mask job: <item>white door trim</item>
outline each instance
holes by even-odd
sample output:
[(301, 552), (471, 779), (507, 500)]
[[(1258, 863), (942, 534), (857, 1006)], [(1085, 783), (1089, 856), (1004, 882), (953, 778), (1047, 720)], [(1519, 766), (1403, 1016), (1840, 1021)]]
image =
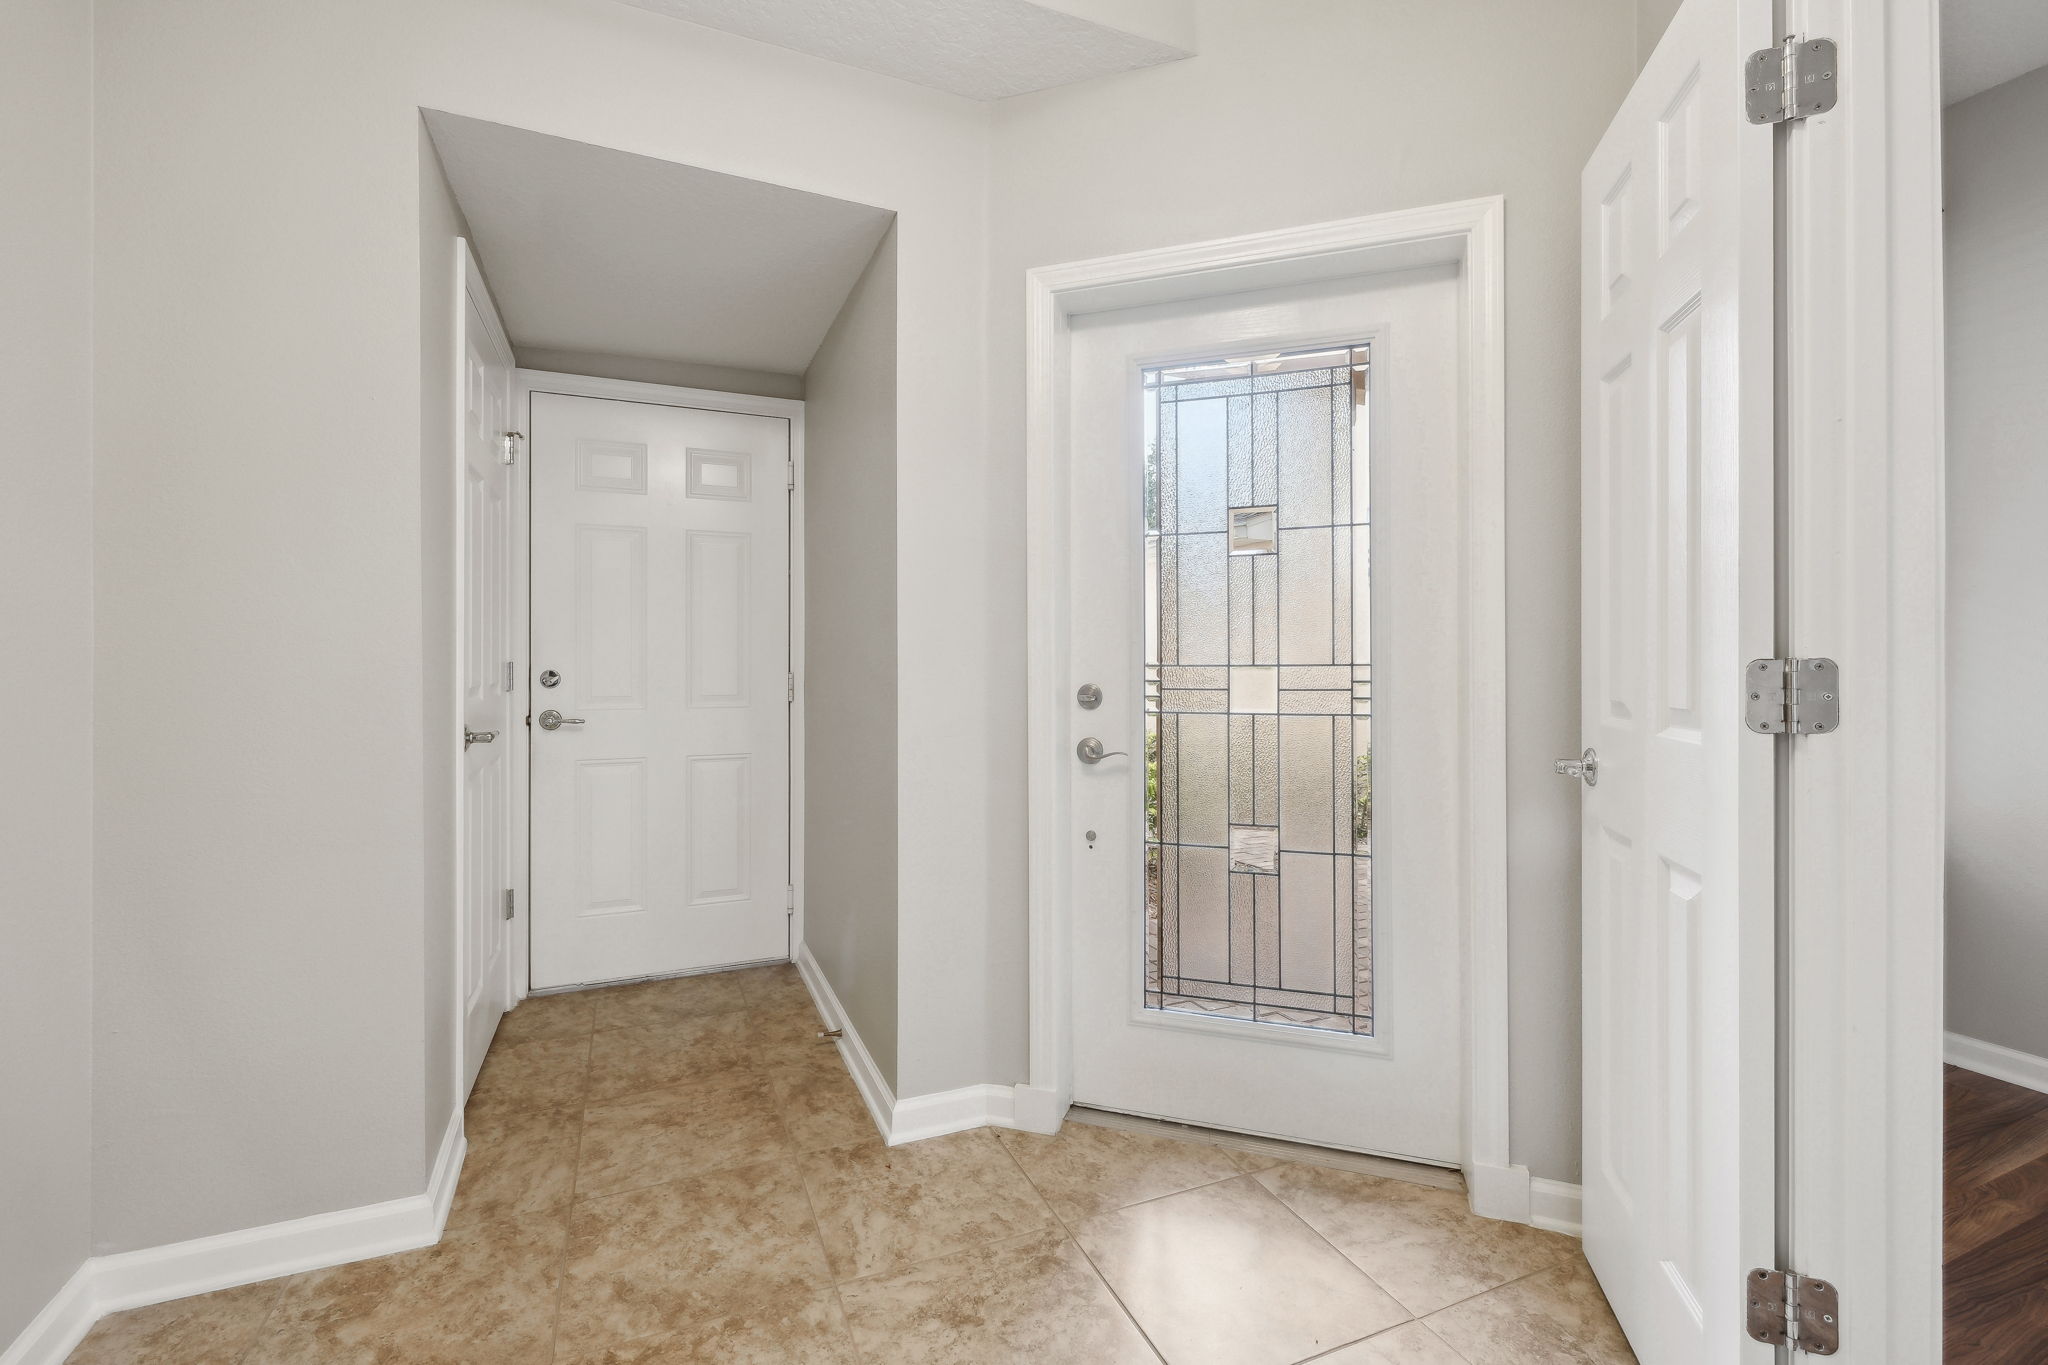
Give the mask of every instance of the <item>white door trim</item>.
[(1835, 658), (1843, 667), (1842, 725), (1835, 735), (1795, 742), (1784, 769), (1789, 981), (1783, 1020), (1785, 1144), (1783, 1242), (1790, 1268), (1835, 1282), (1842, 1296), (1842, 1365), (1938, 1360), (1942, 1354), (1941, 1287), (1944, 818), (1944, 363), (1939, 5), (1936, 0), (1789, 0), (1780, 33), (1825, 35), (1841, 44), (1841, 103), (1784, 130), (1784, 324), (1784, 651)]
[[(451, 671), (452, 738), (466, 734), (463, 664), (468, 616), (466, 520), (467, 477), (467, 397), (469, 305), (473, 299), (493, 345), (516, 376), (515, 354), (468, 239), (457, 236), (453, 329), (455, 400), (447, 477), (451, 480), (452, 544), (455, 552), (447, 662)], [(468, 856), (464, 844), (466, 825), (466, 745), (453, 744), (451, 758), (454, 843), (453, 1030), (454, 1068), (459, 1100), (467, 1098), (467, 1002), (463, 967), (467, 959)], [(508, 800), (508, 874), (518, 904), (526, 899), (525, 727), (516, 725), (506, 738), (512, 750), (504, 756), (512, 779)], [(508, 935), (506, 1005), (514, 1005), (525, 995), (521, 937), (515, 927)], [(508, 570), (512, 577), (511, 620), (524, 620), (525, 573), (522, 557), (515, 557)], [(520, 477), (512, 478), (512, 539), (521, 523)], [(523, 715), (523, 690), (516, 690), (508, 703), (510, 714)]]
[(1493, 197), (1033, 269), (1026, 276), (1027, 404), (1030, 1050), (1030, 1083), (1017, 1088), (1016, 1122), (1037, 1131), (1054, 1131), (1072, 1098), (1070, 869), (1067, 854), (1072, 756), (1065, 748), (1071, 680), (1061, 612), (1068, 593), (1066, 391), (1069, 319), (1080, 314), (1449, 262), (1461, 264), (1466, 358), (1463, 381), (1464, 595), (1467, 616), (1463, 803), (1466, 1062), (1464, 1165), (1475, 1210), (1527, 1222), (1530, 1215), (1529, 1173), (1510, 1162), (1506, 900), (1506, 820), (1503, 243), (1504, 201)]
[[(514, 410), (530, 433), (532, 422), (531, 395), (540, 393), (641, 402), (748, 415), (779, 417), (789, 420), (789, 456), (796, 473), (790, 501), (789, 570), (789, 670), (796, 676), (797, 700), (789, 707), (789, 873), (795, 904), (789, 927), (790, 954), (803, 942), (806, 895), (804, 864), (805, 757), (804, 693), (805, 585), (805, 403), (801, 400), (738, 394), (519, 368), (514, 371)], [(515, 482), (514, 574), (518, 585), (517, 620), (527, 626), (520, 643), (523, 656), (530, 646), (531, 463), (522, 449), (523, 468)], [(520, 884), (514, 938), (516, 999), (529, 992), (531, 924), (527, 888), (529, 874), (528, 825), (521, 819), (517, 849)], [(515, 810), (529, 812), (529, 728), (520, 725)], [(522, 659), (515, 712), (522, 716), (530, 715), (528, 667)]]

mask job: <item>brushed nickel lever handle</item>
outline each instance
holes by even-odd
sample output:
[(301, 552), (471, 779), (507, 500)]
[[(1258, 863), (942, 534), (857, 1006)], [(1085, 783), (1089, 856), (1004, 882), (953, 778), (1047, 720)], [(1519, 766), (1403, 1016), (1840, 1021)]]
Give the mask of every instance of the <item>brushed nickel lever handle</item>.
[(542, 712), (537, 719), (540, 727), (545, 730), (553, 731), (566, 726), (580, 726), (586, 723), (584, 719), (564, 717), (558, 710), (549, 709)]
[(479, 731), (465, 728), (464, 735), (464, 745), (465, 749), (473, 744), (493, 742), (499, 733), (495, 730), (487, 731)]
[(1128, 756), (1127, 751), (1106, 751), (1101, 740), (1093, 736), (1081, 739), (1076, 746), (1077, 757), (1084, 763), (1091, 765), (1097, 764), (1105, 758), (1115, 756)]

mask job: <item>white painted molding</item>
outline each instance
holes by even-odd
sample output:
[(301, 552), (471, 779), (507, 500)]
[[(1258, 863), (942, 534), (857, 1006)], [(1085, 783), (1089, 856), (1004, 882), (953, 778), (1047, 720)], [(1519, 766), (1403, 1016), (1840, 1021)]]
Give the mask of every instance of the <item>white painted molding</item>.
[(89, 1259), (82, 1263), (55, 1295), (4, 1351), (0, 1351), (0, 1365), (60, 1365), (89, 1331), (99, 1316), (94, 1307), (92, 1293), (93, 1261)]
[(2048, 1059), (1984, 1041), (1949, 1032), (1944, 1034), (1944, 1059), (1947, 1063), (1984, 1075), (2039, 1092), (2048, 1093)]
[[(1067, 595), (1067, 453), (1063, 438), (1063, 362), (1071, 318), (1079, 314), (1438, 263), (1457, 262), (1464, 274), (1463, 523), (1465, 582), (1463, 773), (1460, 814), (1465, 880), (1462, 898), (1464, 1008), (1467, 1026), (1463, 1158), (1468, 1173), (1510, 1169), (1506, 772), (1504, 200), (1497, 196), (1033, 269), (1026, 275), (1027, 719), (1030, 1072), (1034, 1119), (1063, 1111), (1072, 1094), (1070, 866), (1065, 812), (1073, 764), (1064, 747), (1072, 678), (1062, 616)], [(1479, 1178), (1505, 1207), (1528, 1202), (1490, 1173)]]
[(0, 1354), (0, 1365), (60, 1365), (100, 1317), (128, 1309), (432, 1245), (440, 1239), (466, 1152), (466, 1139), (459, 1109), (445, 1130), (426, 1191), (414, 1196), (151, 1248), (88, 1259), (14, 1343)]
[(794, 960), (800, 975), (827, 1026), (840, 1031), (839, 1050), (879, 1132), (888, 1142), (896, 1103), (893, 1091), (878, 1068), (806, 943), (799, 943)]
[(1577, 1238), (1583, 1236), (1582, 1211), (1582, 1186), (1541, 1178), (1532, 1178), (1530, 1182), (1531, 1221), (1535, 1226)]
[(893, 1146), (981, 1127), (998, 1126), (1047, 1133), (1057, 1132), (1065, 1106), (1048, 1093), (1028, 1086), (980, 1084), (949, 1091), (898, 1099), (881, 1074), (807, 944), (799, 946), (794, 963), (827, 1025), (840, 1031), (840, 1051), (885, 1144)]
[(1498, 1220), (1525, 1223), (1532, 1221), (1532, 1179), (1526, 1167), (1515, 1165), (1468, 1164), (1464, 1169), (1469, 1205), (1474, 1213)]

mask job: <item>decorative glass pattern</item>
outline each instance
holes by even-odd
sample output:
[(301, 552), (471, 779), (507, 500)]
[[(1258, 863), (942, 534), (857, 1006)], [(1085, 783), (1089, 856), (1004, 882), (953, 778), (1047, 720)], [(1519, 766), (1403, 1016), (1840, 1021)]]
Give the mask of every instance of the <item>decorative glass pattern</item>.
[(1144, 374), (1146, 569), (1146, 1007), (1357, 1034), (1372, 1033), (1371, 718), (1370, 708), (1368, 354), (1361, 346), (1151, 369)]

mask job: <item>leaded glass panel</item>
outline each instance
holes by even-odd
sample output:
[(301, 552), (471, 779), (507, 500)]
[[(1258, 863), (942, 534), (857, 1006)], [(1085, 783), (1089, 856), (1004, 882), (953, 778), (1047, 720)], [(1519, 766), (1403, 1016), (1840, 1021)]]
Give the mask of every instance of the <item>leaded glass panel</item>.
[(1368, 354), (1363, 346), (1159, 368), (1145, 372), (1146, 694), (1146, 1007), (1358, 1034), (1372, 1033), (1371, 762), (1370, 729)]

